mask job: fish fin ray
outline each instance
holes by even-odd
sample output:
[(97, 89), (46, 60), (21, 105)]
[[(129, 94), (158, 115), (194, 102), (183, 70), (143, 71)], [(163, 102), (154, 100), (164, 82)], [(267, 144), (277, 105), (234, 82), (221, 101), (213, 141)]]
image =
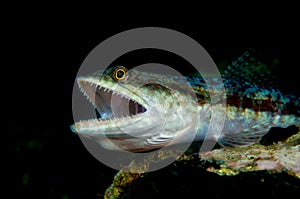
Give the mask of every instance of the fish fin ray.
[(217, 143), (224, 147), (235, 147), (240, 146), (251, 145), (259, 142), (262, 137), (266, 134), (268, 133), (269, 129), (264, 129), (259, 131), (253, 131), (255, 132), (250, 131), (244, 132), (246, 131), (241, 131), (238, 133), (232, 133), (234, 134), (229, 133), (225, 133), (220, 136), (217, 141), (219, 142)]
[(275, 82), (275, 77), (272, 77), (270, 67), (260, 61), (259, 60), (259, 54), (255, 49), (250, 48), (242, 55), (233, 61), (227, 67), (224, 71), (223, 76), (226, 81), (227, 85), (232, 85), (229, 87), (238, 89), (240, 91), (246, 90), (248, 88), (255, 86), (262, 88), (270, 88), (270, 87), (274, 88)]

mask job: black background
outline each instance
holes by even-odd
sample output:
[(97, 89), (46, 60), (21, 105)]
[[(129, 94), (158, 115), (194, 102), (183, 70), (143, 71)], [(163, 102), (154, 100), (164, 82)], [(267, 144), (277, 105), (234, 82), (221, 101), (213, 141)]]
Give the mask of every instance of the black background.
[[(276, 57), (280, 62), (276, 65), (275, 72), (281, 83), (281, 87), (299, 95), (299, 71), (299, 32), (293, 22), (287, 24), (274, 19), (254, 22), (250, 19), (241, 23), (215, 20), (210, 23), (207, 19), (157, 22), (115, 21), (107, 22), (104, 17), (93, 17), (93, 23), (90, 19), (82, 20), (68, 16), (64, 17), (54, 17), (55, 13), (45, 17), (42, 13), (30, 15), (20, 15), (15, 18), (10, 17), (6, 20), (2, 30), (3, 36), (3, 54), (1, 71), (2, 115), (4, 119), (2, 124), (4, 128), (2, 130), (5, 162), (2, 164), (7, 165), (2, 173), (9, 178), (3, 182), (9, 187), (10, 198), (17, 196), (25, 198), (97, 198), (97, 193), (101, 195), (110, 184), (116, 171), (98, 162), (85, 148), (78, 137), (69, 130), (69, 126), (73, 123), (71, 102), (73, 85), (77, 72), (81, 64), (90, 51), (105, 39), (113, 35), (126, 30), (139, 27), (152, 26), (170, 28), (181, 32), (193, 38), (205, 48), (217, 64), (225, 65), (251, 47), (259, 50), (270, 64)], [(137, 62), (150, 58), (146, 56), (137, 56)], [(167, 64), (172, 64), (172, 60), (161, 57), (162, 61)]]

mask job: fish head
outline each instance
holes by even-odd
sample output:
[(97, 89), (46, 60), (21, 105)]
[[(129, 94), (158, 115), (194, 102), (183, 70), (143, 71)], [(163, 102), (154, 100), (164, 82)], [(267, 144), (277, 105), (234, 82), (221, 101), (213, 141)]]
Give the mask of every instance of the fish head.
[(77, 82), (81, 91), (87, 98), (95, 108), (97, 117), (93, 119), (77, 121), (71, 127), (72, 131), (86, 137), (92, 138), (96, 140), (104, 147), (111, 150), (146, 151), (181, 142), (186, 135), (190, 135), (197, 132), (199, 116), (197, 106), (197, 99), (192, 88), (184, 78), (146, 72), (133, 69), (129, 70), (122, 66), (118, 66), (102, 71), (98, 71), (90, 75), (77, 77)]

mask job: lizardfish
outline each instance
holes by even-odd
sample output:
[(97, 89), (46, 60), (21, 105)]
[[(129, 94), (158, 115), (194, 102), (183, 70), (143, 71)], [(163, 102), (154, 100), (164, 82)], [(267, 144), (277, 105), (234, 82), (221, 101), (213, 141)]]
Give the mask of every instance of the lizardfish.
[[(222, 133), (218, 135), (210, 134), (211, 139), (215, 139), (221, 146), (229, 146), (250, 145), (258, 142), (268, 132), (271, 127), (287, 127), (291, 125), (300, 125), (300, 99), (292, 94), (284, 94), (270, 84), (265, 84), (264, 79), (268, 74), (267, 66), (257, 61), (254, 50), (250, 49), (231, 63), (222, 74), (222, 82), (215, 78), (204, 81), (201, 76), (186, 76), (182, 78), (173, 76), (140, 71), (133, 69), (129, 70), (122, 66), (117, 66), (103, 71), (99, 71), (87, 76), (79, 76), (76, 80), (81, 91), (95, 108), (97, 117), (93, 119), (78, 121), (71, 125), (71, 130), (80, 135), (95, 139), (104, 147), (110, 150), (147, 151), (163, 147), (174, 140), (178, 143), (183, 142), (186, 135), (193, 134), (198, 139), (203, 139), (211, 121), (213, 107), (215, 117), (225, 113), (225, 120), (222, 126)], [(211, 103), (210, 94), (220, 92), (218, 85), (223, 83), (226, 93), (219, 93), (221, 97), (220, 103), (216, 102)], [(216, 89), (209, 90), (207, 86), (209, 82), (213, 83)]]

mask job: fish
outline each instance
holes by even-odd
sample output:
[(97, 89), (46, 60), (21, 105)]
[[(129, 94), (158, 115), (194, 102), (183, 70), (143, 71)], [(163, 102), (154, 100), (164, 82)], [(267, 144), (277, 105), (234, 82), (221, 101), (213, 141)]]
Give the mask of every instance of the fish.
[[(180, 76), (148, 72), (127, 68), (119, 65), (84, 76), (77, 77), (76, 81), (80, 90), (95, 109), (95, 118), (77, 121), (69, 127), (73, 132), (85, 137), (92, 138), (108, 150), (139, 152), (149, 151), (176, 144), (208, 138), (217, 142), (222, 147), (236, 147), (258, 143), (269, 131), (273, 127), (285, 128), (293, 125), (300, 126), (300, 98), (290, 93), (283, 93), (275, 86), (267, 65), (257, 60), (257, 53), (254, 49), (250, 48), (225, 68), (221, 75), (221, 79), (213, 76), (205, 79), (200, 75)], [(224, 114), (224, 121), (220, 135), (217, 129), (208, 135), (207, 133), (212, 117), (220, 117)], [(211, 95), (218, 96), (213, 99)]]

